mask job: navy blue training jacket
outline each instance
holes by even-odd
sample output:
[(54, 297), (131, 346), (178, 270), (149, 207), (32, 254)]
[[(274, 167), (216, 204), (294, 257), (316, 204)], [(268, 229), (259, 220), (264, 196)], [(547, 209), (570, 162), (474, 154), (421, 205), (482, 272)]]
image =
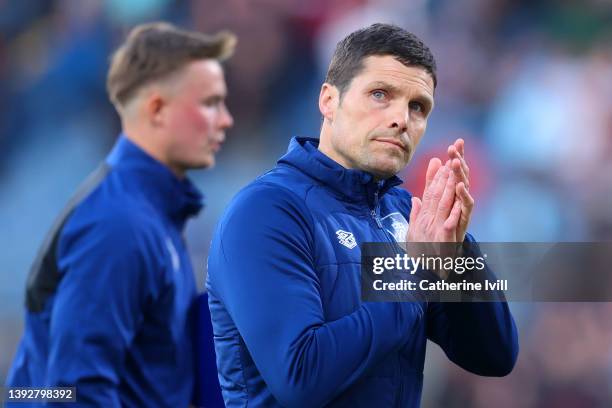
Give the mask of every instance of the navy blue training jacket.
[[(192, 398), (194, 365), (192, 312), (196, 293), (195, 280), (182, 234), (186, 219), (200, 211), (202, 196), (188, 180), (179, 180), (163, 166), (122, 135), (105, 162), (84, 184), (63, 212), (47, 237), (31, 270), (27, 286), (25, 332), (7, 379), (7, 385), (13, 387), (39, 387), (76, 386), (77, 406), (116, 407), (187, 407)], [(18, 407), (28, 406), (17, 402)]]
[(360, 243), (404, 240), (410, 211), (410, 194), (396, 186), (402, 182), (396, 176), (378, 184), (364, 171), (345, 169), (317, 150), (317, 139), (292, 139), (287, 155), (280, 159), (276, 167), (247, 186), (232, 201), (218, 225), (210, 251), (207, 283), (221, 388), (227, 407), (296, 407), (419, 407), (427, 338), (439, 344), (451, 360), (467, 370), (480, 375), (501, 376), (511, 372), (517, 357), (518, 344), (516, 327), (506, 302), (474, 303), (362, 302), (360, 298)]

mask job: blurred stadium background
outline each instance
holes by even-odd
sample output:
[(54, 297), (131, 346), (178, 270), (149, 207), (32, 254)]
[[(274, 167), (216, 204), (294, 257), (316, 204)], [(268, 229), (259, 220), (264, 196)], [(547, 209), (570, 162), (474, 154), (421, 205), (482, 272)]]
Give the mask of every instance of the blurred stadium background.
[[(227, 66), (230, 109), (236, 120), (214, 170), (191, 174), (208, 198), (206, 211), (188, 229), (188, 240), (199, 282), (203, 282), (210, 234), (223, 208), (238, 189), (275, 163), (293, 135), (317, 136), (320, 122), (316, 101), (333, 47), (346, 33), (372, 22), (393, 22), (417, 33), (432, 49), (440, 67), (436, 107), (417, 155), (404, 174), (407, 188), (420, 195), (426, 162), (457, 137), (465, 137), (477, 204), (471, 230), (480, 241), (610, 241), (612, 237), (612, 4), (611, 0), (339, 0), (223, 0), (198, 1), (146, 0), (0, 0), (0, 147), (4, 155), (0, 163), (0, 383), (4, 380), (22, 330), (24, 288), (28, 269), (47, 229), (76, 186), (104, 157), (119, 131), (119, 122), (104, 92), (109, 54), (133, 24), (160, 19), (208, 32), (228, 28), (240, 35), (237, 53)], [(422, 407), (570, 407), (612, 407), (612, 304), (511, 304), (521, 331), (521, 355), (513, 374), (503, 379), (481, 379), (452, 366), (434, 344), (429, 347)], [(597, 279), (584, 269), (584, 279)]]

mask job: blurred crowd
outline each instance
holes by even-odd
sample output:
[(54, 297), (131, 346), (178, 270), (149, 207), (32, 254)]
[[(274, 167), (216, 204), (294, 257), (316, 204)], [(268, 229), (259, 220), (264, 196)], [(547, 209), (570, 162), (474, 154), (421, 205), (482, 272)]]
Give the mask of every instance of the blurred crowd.
[[(76, 186), (101, 161), (119, 133), (120, 125), (104, 89), (109, 54), (132, 25), (160, 19), (207, 32), (230, 29), (240, 37), (236, 54), (227, 64), (230, 109), (236, 120), (214, 170), (191, 175), (207, 197), (205, 213), (189, 227), (187, 237), (200, 284), (204, 279), (208, 246), (214, 225), (231, 196), (256, 175), (271, 167), (285, 150), (291, 136), (317, 136), (321, 120), (317, 106), (318, 93), (336, 42), (354, 29), (375, 22), (392, 22), (417, 34), (431, 47), (439, 67), (435, 109), (418, 152), (402, 176), (406, 188), (420, 196), (427, 161), (458, 137), (464, 137), (476, 204), (471, 231), (481, 241), (611, 241), (612, 233), (612, 3), (607, 0), (311, 0), (212, 0), (208, 1), (148, 0), (0, 0), (0, 148), (5, 153), (0, 163), (0, 300), (0, 382), (4, 379), (22, 329), (22, 308), (26, 274), (47, 229)], [(505, 379), (483, 379), (464, 372), (447, 362), (432, 345), (425, 380), (424, 407), (498, 406), (503, 407), (612, 407), (612, 308), (610, 304), (511, 304), (521, 331), (521, 354), (515, 371)]]

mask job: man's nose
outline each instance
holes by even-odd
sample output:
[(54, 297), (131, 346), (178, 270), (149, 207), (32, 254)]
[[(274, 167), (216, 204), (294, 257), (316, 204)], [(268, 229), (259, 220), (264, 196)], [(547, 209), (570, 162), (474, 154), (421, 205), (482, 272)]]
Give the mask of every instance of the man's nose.
[(220, 121), (220, 128), (225, 129), (227, 129), (233, 126), (234, 121), (232, 116), (227, 108), (225, 104), (223, 104), (222, 109)]
[(391, 118), (391, 122), (390, 127), (395, 130), (400, 134), (406, 133), (407, 131), (409, 116), (409, 111), (408, 107), (399, 107), (393, 110), (393, 115)]

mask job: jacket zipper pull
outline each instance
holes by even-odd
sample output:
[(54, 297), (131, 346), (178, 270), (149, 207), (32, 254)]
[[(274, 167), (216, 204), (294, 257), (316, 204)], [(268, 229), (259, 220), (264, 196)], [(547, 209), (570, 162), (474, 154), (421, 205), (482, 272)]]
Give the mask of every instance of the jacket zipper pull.
[(378, 191), (375, 192), (374, 203), (374, 207), (371, 211), (371, 214), (374, 219), (376, 222), (377, 225), (381, 230), (383, 227), (379, 217), (378, 216), (376, 209), (378, 205)]
[(383, 228), (382, 225), (382, 224), (378, 216), (377, 215), (375, 210), (371, 210), (371, 214), (374, 219), (376, 222), (377, 226), (381, 229)]

